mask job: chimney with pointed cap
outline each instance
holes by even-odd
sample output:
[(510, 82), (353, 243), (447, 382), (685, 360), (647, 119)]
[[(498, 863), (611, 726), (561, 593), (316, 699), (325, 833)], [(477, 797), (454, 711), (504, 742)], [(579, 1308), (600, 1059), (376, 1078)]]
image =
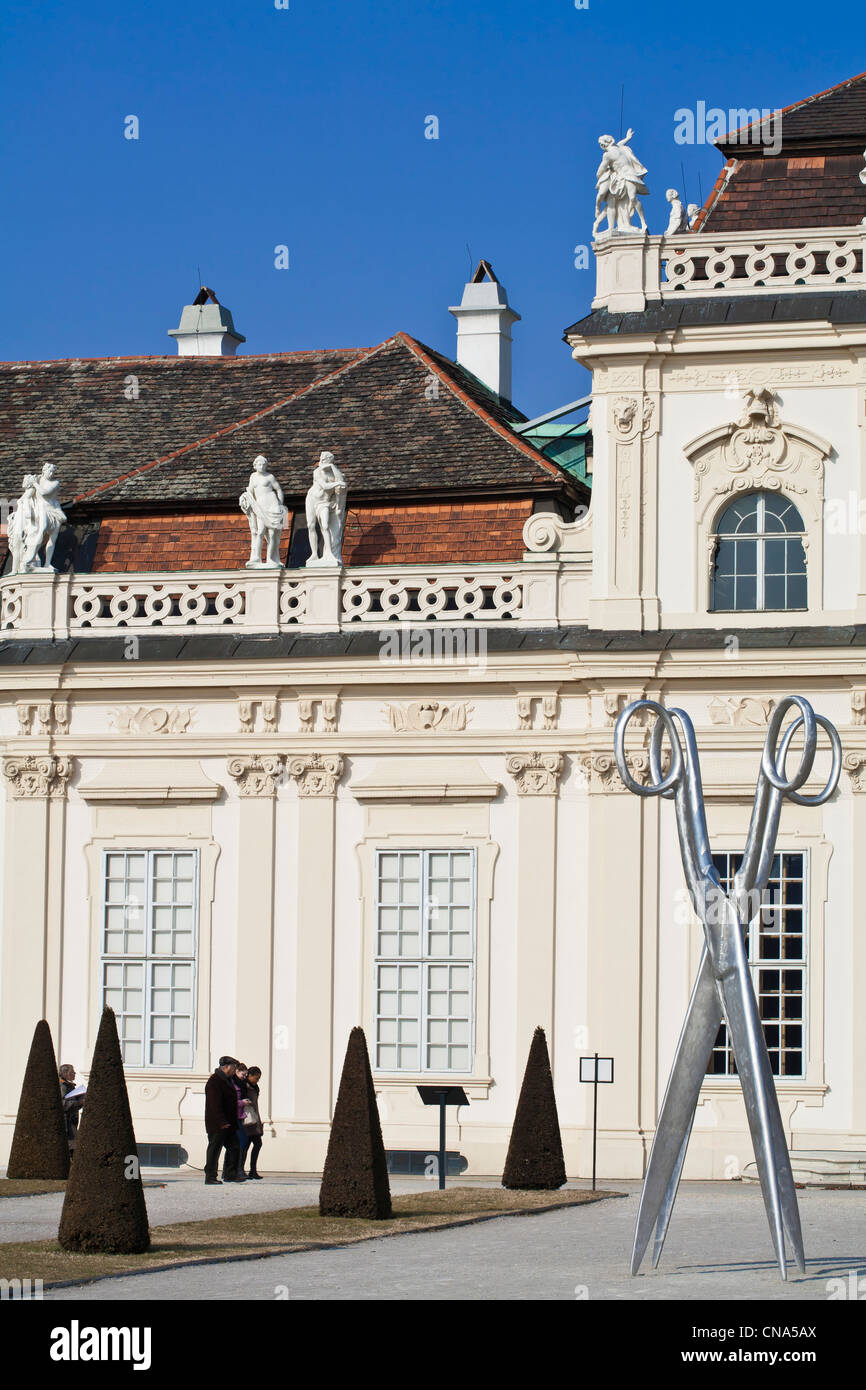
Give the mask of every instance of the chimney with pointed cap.
[(471, 372), (499, 396), (510, 400), (512, 388), (512, 348), (511, 325), (522, 317), (509, 306), (506, 289), (497, 279), (489, 263), (481, 259), (471, 280), (465, 286), (461, 305), (448, 309), (458, 321), (457, 346), (457, 363)]
[(224, 306), (220, 305), (213, 290), (203, 285), (193, 303), (183, 307), (179, 328), (167, 331), (176, 341), (179, 355), (212, 356), (234, 356), (239, 344), (245, 342), (245, 338), (235, 331), (231, 312)]

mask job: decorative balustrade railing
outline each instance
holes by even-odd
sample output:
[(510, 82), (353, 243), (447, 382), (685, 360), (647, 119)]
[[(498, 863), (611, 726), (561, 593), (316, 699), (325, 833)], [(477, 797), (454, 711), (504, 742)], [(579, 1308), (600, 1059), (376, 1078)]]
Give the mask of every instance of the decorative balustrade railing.
[(648, 236), (638, 233), (603, 236), (594, 245), (597, 268), (597, 292), (592, 306), (616, 312), (640, 311), (649, 302), (684, 296), (777, 295), (809, 290), (839, 291), (866, 288), (866, 226), (749, 231), (718, 234), (691, 232), (667, 236)]
[(586, 621), (589, 595), (589, 558), (561, 560), (554, 554), (540, 554), (532, 559), (509, 565), (376, 566), (352, 568), (343, 571), (309, 570), (78, 575), (37, 573), (0, 578), (0, 638), (80, 638), (136, 632), (233, 630), (249, 633), (350, 630), (367, 625), (436, 623), (454, 625), (554, 626)]

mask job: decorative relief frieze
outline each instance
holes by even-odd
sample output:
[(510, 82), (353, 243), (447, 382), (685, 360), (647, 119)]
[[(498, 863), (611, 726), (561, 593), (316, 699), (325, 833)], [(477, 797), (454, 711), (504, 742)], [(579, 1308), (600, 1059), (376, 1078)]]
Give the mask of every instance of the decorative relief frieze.
[(535, 752), (509, 754), (506, 758), (506, 768), (516, 782), (518, 795), (556, 795), (559, 781), (564, 765), (564, 756), (560, 753), (548, 753)]
[(709, 702), (707, 708), (711, 724), (739, 727), (756, 727), (765, 726), (776, 703), (775, 699), (767, 697), (717, 697)]
[(73, 771), (73, 758), (28, 755), (24, 757), (6, 757), (3, 764), (3, 773), (11, 787), (13, 798), (57, 798), (66, 796), (68, 783)]
[(228, 773), (237, 783), (239, 795), (243, 797), (254, 796), (273, 796), (283, 773), (283, 759), (279, 755), (263, 754), (254, 755), (238, 755), (229, 759), (226, 764)]
[(859, 689), (851, 692), (850, 703), (851, 701), (851, 723), (859, 726), (866, 725), (866, 689)]
[(298, 782), (298, 791), (300, 796), (335, 796), (336, 788), (344, 768), (344, 758), (338, 754), (312, 753), (289, 758), (286, 771)]
[[(827, 382), (839, 384), (856, 381), (856, 369), (853, 365), (833, 363), (775, 364), (748, 367), (742, 374), (754, 385), (767, 385), (771, 383), (815, 385)], [(665, 372), (664, 381), (665, 389), (739, 389), (740, 374), (728, 366), (708, 366), (704, 367), (673, 368)]]
[[(629, 704), (644, 698), (644, 690), (630, 692), (610, 690), (603, 692), (602, 703), (604, 714), (604, 723), (606, 727), (614, 727), (619, 716), (623, 709)], [(647, 711), (641, 710), (632, 717), (632, 726), (641, 727), (647, 723)]]
[(187, 732), (194, 717), (194, 710), (189, 707), (169, 707), (121, 706), (110, 711), (108, 717), (109, 724), (119, 733), (130, 735), (175, 734), (182, 734)]
[(406, 705), (386, 704), (382, 710), (396, 732), (430, 732), (438, 730), (453, 731), (464, 730), (474, 709), (473, 705), (465, 701), (447, 703), (436, 701), (417, 701)]

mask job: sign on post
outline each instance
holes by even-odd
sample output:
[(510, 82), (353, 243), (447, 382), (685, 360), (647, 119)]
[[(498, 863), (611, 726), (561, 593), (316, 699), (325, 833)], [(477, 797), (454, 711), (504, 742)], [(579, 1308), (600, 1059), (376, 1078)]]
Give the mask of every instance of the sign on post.
[(592, 1190), (596, 1189), (597, 1129), (598, 1084), (612, 1084), (614, 1079), (614, 1058), (601, 1058), (597, 1053), (590, 1057), (580, 1057), (579, 1082), (593, 1085), (593, 1132), (592, 1165)]
[(438, 1186), (440, 1190), (445, 1188), (446, 1149), (446, 1106), (452, 1104), (457, 1106), (470, 1104), (463, 1087), (439, 1085), (418, 1085), (416, 1089), (425, 1105), (439, 1105), (440, 1111), (438, 1173)]

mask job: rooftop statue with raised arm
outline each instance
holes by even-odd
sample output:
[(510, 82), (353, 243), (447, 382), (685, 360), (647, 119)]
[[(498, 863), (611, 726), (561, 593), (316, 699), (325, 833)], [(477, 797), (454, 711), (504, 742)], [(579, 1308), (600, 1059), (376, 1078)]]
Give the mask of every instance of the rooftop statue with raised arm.
[[(341, 554), (347, 503), (347, 485), (344, 477), (334, 461), (334, 454), (323, 450), (313, 473), (313, 483), (307, 493), (305, 508), (311, 554), (306, 563), (308, 567), (342, 566)], [(319, 548), (319, 538), (321, 538), (321, 554)]]
[[(281, 533), (285, 526), (286, 516), (283, 491), (270, 469), (270, 464), (264, 455), (255, 458), (247, 489), (239, 497), (239, 505), (247, 516), (251, 533), (251, 555), (246, 564), (247, 568), (280, 568), (279, 548)], [(265, 547), (265, 559), (260, 558), (263, 543)]]
[(52, 561), (59, 532), (66, 517), (57, 500), (61, 484), (55, 475), (55, 465), (49, 462), (44, 465), (40, 475), (28, 474), (23, 481), (23, 492), (8, 523), (8, 539), (12, 562), (11, 574), (42, 571), (55, 572)]
[(634, 133), (630, 127), (625, 136), (616, 142), (610, 134), (601, 135), (598, 142), (604, 154), (597, 171), (596, 182), (597, 193), (592, 237), (596, 237), (606, 212), (608, 222), (607, 233), (635, 231), (631, 219), (637, 213), (640, 231), (647, 232), (647, 227), (639, 195), (647, 195), (649, 191), (644, 181), (647, 170), (638, 160), (628, 145)]

